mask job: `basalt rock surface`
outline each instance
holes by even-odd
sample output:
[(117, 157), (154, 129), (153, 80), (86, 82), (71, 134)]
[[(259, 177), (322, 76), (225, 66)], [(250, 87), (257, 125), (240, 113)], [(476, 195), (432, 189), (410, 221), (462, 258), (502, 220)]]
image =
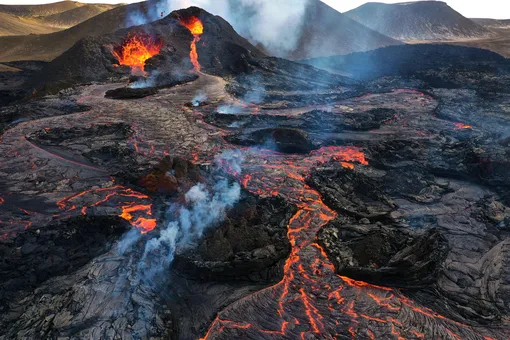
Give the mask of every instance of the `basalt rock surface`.
[(280, 116), (272, 115), (263, 111), (256, 115), (246, 114), (241, 113), (237, 114), (231, 114), (213, 113), (207, 116), (206, 120), (214, 125), (226, 128), (234, 126), (245, 129), (261, 129), (270, 126), (278, 126), (299, 129), (311, 133), (353, 131), (365, 131), (379, 128), (382, 124), (391, 120), (398, 113), (394, 110), (388, 109), (375, 109), (364, 112), (346, 112), (342, 114), (335, 113), (330, 111), (316, 110), (304, 113), (298, 116)]
[(339, 218), (322, 230), (318, 237), (320, 242), (324, 246), (338, 273), (342, 275), (381, 285), (410, 289), (425, 288), (436, 282), (447, 252), (447, 241), (436, 228), (423, 231), (411, 231), (381, 224), (369, 224), (364, 221), (353, 224)]
[(342, 169), (338, 170), (325, 170), (313, 173), (308, 182), (311, 186), (316, 187), (321, 194), (326, 204), (333, 209), (346, 214), (359, 218), (378, 219), (382, 219), (395, 209), (396, 205), (390, 197), (385, 194), (381, 187), (381, 182), (378, 183), (366, 175), (361, 173), (349, 171), (349, 169)]
[(217, 227), (210, 230), (199, 242), (196, 248), (184, 249), (177, 253), (174, 267), (185, 276), (192, 276), (202, 280), (243, 280), (247, 281), (276, 283), (282, 275), (283, 263), (290, 253), (291, 247), (286, 235), (288, 222), (297, 209), (280, 198), (257, 199), (252, 194), (245, 194), (241, 202), (228, 212), (224, 221)]
[(125, 88), (120, 88), (108, 91), (104, 94), (106, 98), (115, 99), (137, 99), (146, 97), (152, 95), (157, 94), (157, 89), (153, 88), (135, 88), (123, 87)]
[[(340, 168), (326, 168), (315, 171), (309, 181), (324, 197), (331, 207), (342, 214), (322, 229), (318, 236), (318, 241), (325, 249), (333, 263), (338, 274), (374, 284), (402, 288), (404, 294), (441, 313), (465, 323), (492, 323), (497, 327), (508, 311), (505, 295), (506, 289), (507, 271), (502, 267), (509, 259), (506, 251), (510, 210), (495, 193), (466, 182), (429, 175), (423, 177), (423, 169), (413, 173), (409, 168), (404, 178), (393, 178), (397, 169), (353, 171)], [(374, 211), (378, 205), (369, 203), (374, 200), (379, 204), (390, 201), (395, 203), (385, 209), (376, 209), (382, 213), (369, 215), (348, 210), (360, 200), (348, 188), (356, 187), (355, 193), (366, 193), (371, 199), (364, 198), (362, 209)]]
[[(0, 284), (2, 301), (9, 301), (19, 291), (33, 289), (49, 278), (56, 276), (65, 275), (76, 270), (95, 258), (109, 250), (112, 246), (128, 228), (129, 224), (121, 218), (104, 216), (81, 216), (61, 221), (56, 221), (40, 228), (31, 228), (14, 238), (0, 244), (0, 252), (2, 260), (0, 267), (1, 279)], [(16, 313), (9, 312), (8, 306), (4, 303), (2, 313), (10, 313), (9, 319), (15, 318)]]
[(246, 133), (236, 134), (229, 136), (227, 140), (235, 144), (246, 146), (263, 146), (266, 148), (285, 153), (309, 153), (314, 147), (307, 134), (302, 130), (287, 128), (268, 128)]

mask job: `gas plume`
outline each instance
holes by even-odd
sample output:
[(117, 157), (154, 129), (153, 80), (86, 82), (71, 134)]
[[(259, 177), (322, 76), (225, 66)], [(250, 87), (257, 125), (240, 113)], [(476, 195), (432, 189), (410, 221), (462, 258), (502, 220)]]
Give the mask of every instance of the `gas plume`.
[(160, 0), (151, 2), (149, 13), (138, 11), (129, 13), (127, 19), (127, 27), (139, 25), (158, 20), (175, 10), (194, 6), (202, 8), (213, 14), (221, 16), (231, 24), (237, 32), (255, 44), (262, 45), (275, 56), (284, 57), (295, 48), (300, 38), (304, 23), (304, 16), (310, 0), (280, 0), (276, 1), (260, 0)]

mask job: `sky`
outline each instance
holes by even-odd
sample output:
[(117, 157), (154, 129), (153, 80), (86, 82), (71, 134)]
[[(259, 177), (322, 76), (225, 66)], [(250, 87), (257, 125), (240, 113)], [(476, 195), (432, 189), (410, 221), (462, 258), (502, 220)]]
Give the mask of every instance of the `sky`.
[[(445, 0), (450, 6), (463, 15), (470, 18), (483, 18), (506, 19), (510, 19), (510, 0)], [(357, 7), (368, 1), (362, 0), (321, 0), (341, 12), (344, 12)], [(0, 0), (0, 4), (9, 4), (13, 5), (26, 4), (38, 4), (54, 2), (58, 0)], [(93, 3), (117, 3), (121, 2), (125, 3), (138, 2), (141, 0), (80, 0), (80, 2)], [(406, 2), (405, 0), (398, 1), (392, 0), (384, 0), (379, 2), (391, 3)], [(277, 0), (267, 0), (270, 1), (279, 1)], [(409, 0), (413, 2), (418, 0)]]

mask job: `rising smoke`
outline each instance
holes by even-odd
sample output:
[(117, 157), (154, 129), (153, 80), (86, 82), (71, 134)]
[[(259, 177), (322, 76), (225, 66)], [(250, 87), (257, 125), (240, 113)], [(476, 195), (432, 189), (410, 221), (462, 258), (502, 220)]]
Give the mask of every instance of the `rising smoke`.
[[(238, 183), (223, 179), (210, 188), (201, 183), (194, 186), (185, 194), (185, 204), (171, 204), (166, 211), (166, 226), (160, 231), (159, 235), (147, 241), (141, 258), (138, 263), (138, 279), (150, 280), (169, 267), (174, 258), (176, 248), (194, 247), (208, 228), (214, 227), (224, 219), (228, 209), (239, 201), (241, 194), (241, 188)], [(235, 173), (240, 173), (243, 159), (242, 154), (238, 151), (229, 150), (224, 152), (214, 159), (214, 163), (216, 167)], [(118, 253), (125, 254), (142, 238), (138, 231), (132, 230), (126, 234), (118, 244)]]
[(127, 21), (127, 26), (139, 25), (158, 20), (175, 10), (196, 6), (222, 17), (232, 25), (236, 31), (256, 45), (260, 44), (276, 56), (284, 57), (290, 52), (294, 50), (300, 38), (304, 23), (304, 16), (310, 0), (278, 0), (274, 1), (266, 0), (161, 0), (152, 2), (148, 14), (138, 10), (128, 14)]

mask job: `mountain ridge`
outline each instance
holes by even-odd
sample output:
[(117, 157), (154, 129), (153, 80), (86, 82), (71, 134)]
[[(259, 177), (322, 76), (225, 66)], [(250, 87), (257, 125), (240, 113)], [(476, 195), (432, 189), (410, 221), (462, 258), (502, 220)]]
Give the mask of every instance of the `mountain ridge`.
[(395, 4), (389, 4), (370, 2), (365, 4), (345, 13), (349, 17), (383, 34), (402, 41), (443, 41), (476, 39), (489, 38), (495, 36), (495, 33), (481, 26), (457, 12), (442, 1), (420, 1), (416, 2), (411, 2)]

